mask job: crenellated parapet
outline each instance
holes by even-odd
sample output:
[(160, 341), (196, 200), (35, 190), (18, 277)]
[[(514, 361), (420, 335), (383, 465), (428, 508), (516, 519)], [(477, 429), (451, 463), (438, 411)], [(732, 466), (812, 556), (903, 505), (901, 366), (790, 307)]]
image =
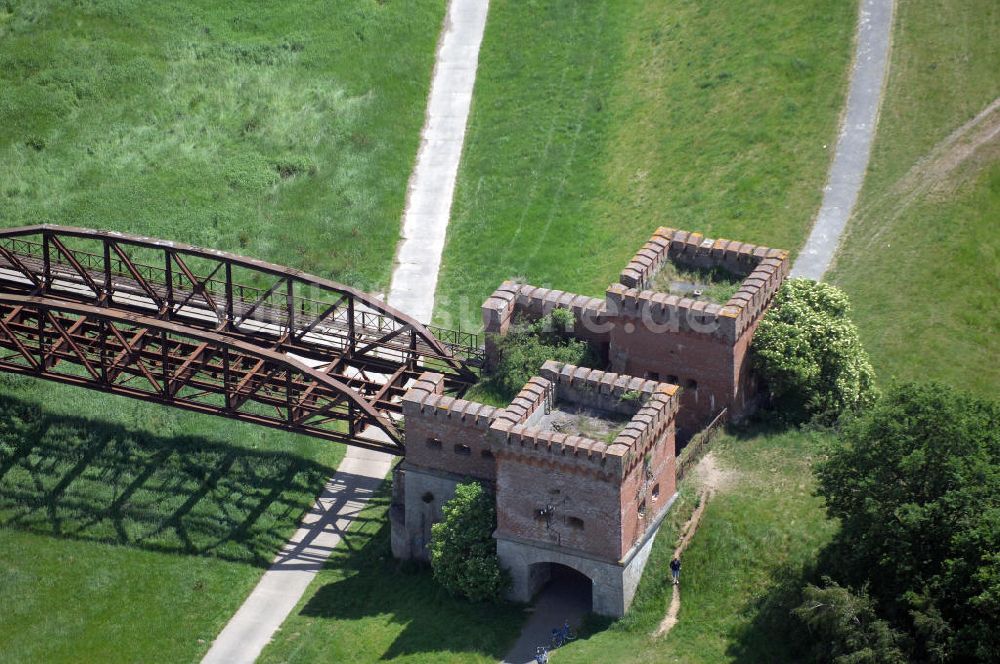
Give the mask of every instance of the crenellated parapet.
[(574, 366), (550, 360), (543, 365), (540, 374), (553, 383), (558, 398), (572, 404), (629, 416), (630, 420), (612, 441), (611, 446), (619, 445), (628, 448), (627, 462), (624, 468), (626, 474), (632, 470), (652, 445), (662, 438), (667, 428), (671, 426), (678, 407), (679, 386), (626, 375)]
[[(753, 332), (789, 272), (790, 263), (787, 251), (730, 240), (706, 238), (703, 234), (662, 227), (657, 229), (620, 274), (619, 283), (610, 284), (603, 299), (506, 281), (482, 305), (488, 370), (496, 366), (500, 356), (500, 340), (517, 319), (536, 320), (558, 307), (573, 312), (572, 337), (588, 342), (604, 364), (614, 371), (682, 385), (685, 390), (678, 437), (684, 441), (726, 407), (731, 419), (739, 419), (755, 407), (758, 385), (750, 369), (748, 355)], [(723, 304), (707, 300), (699, 291), (702, 278), (713, 283), (718, 274), (695, 275), (677, 274), (678, 290), (690, 290), (690, 295), (666, 293), (675, 287), (658, 284), (658, 274), (668, 262), (682, 268), (727, 272), (739, 282), (734, 294)]]
[(648, 287), (655, 275), (666, 261), (671, 261), (684, 266), (709, 269), (720, 267), (739, 277), (748, 277), (762, 260), (769, 258), (787, 260), (787, 251), (730, 240), (706, 238), (703, 234), (664, 227), (660, 227), (633, 257), (620, 275), (620, 282), (627, 287), (641, 289)]
[[(648, 449), (665, 434), (677, 410), (677, 386), (550, 361), (543, 365), (540, 376), (532, 378), (507, 408), (497, 412), (492, 426), (494, 453), (520, 462), (550, 465), (594, 475), (605, 481), (621, 481), (643, 458)], [(570, 404), (631, 418), (612, 441), (601, 441), (586, 436), (556, 431), (538, 426), (545, 407), (560, 403)]]
[[(612, 582), (621, 582), (628, 569), (642, 568), (654, 528), (675, 495), (675, 417), (678, 405), (678, 387), (654, 380), (547, 361), (505, 408), (499, 409), (446, 395), (443, 375), (424, 372), (403, 396), (407, 455), (394, 477), (393, 548), (397, 556), (426, 559), (431, 523), (440, 520), (442, 507), (460, 482), (473, 478), (487, 481), (496, 498), (497, 524), (494, 534), (499, 552), (536, 547), (563, 555), (582, 556), (605, 569)], [(516, 573), (523, 569), (513, 555), (502, 555), (505, 567)]]
[(456, 420), (471, 428), (487, 430), (498, 408), (476, 402), (444, 395), (444, 375), (428, 372), (421, 375), (419, 380), (414, 383), (404, 395), (403, 400), (404, 417), (411, 419), (418, 416), (422, 418)]
[(607, 310), (613, 312), (621, 319), (618, 325), (624, 325), (626, 334), (640, 327), (663, 332), (689, 332), (720, 336), (730, 340), (735, 333), (735, 317), (729, 316), (726, 307), (705, 301), (668, 294), (651, 290), (639, 290), (619, 284), (611, 284), (606, 293)]
[[(787, 251), (728, 240), (705, 238), (702, 234), (660, 227), (632, 259), (620, 275), (620, 283), (610, 286), (606, 294), (608, 312), (671, 330), (713, 335), (734, 343), (762, 314), (790, 269)], [(739, 290), (723, 305), (657, 292), (650, 288), (657, 273), (668, 260), (684, 266), (706, 269), (720, 268), (742, 278)]]
[(494, 460), (490, 449), (489, 430), (498, 409), (473, 401), (457, 398), (444, 394), (444, 375), (428, 372), (421, 375), (403, 396), (403, 410), (407, 450), (405, 459), (414, 466), (490, 481), (495, 477)]

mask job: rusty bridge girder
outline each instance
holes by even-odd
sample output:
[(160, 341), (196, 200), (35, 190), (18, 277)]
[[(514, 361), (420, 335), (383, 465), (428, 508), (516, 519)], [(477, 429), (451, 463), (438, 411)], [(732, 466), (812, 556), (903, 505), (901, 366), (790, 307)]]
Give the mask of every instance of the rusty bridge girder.
[(427, 369), (443, 373), (450, 388), (458, 390), (473, 381), (481, 354), (476, 337), (468, 336), (444, 343), (420, 323), (371, 296), (343, 285), (288, 268), (231, 254), (161, 240), (102, 231), (44, 225), (0, 231), (0, 350), (0, 370), (44, 378), (400, 454), (404, 451), (398, 423), (401, 396), (408, 382)]

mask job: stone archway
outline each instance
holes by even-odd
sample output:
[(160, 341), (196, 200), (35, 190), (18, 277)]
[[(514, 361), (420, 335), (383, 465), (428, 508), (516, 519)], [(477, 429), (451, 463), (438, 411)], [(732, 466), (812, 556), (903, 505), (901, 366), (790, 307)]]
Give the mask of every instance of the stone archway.
[(497, 549), (501, 564), (511, 574), (512, 586), (508, 597), (513, 600), (527, 603), (532, 601), (541, 589), (552, 580), (554, 575), (562, 581), (579, 581), (581, 577), (590, 582), (590, 611), (602, 615), (618, 617), (624, 614), (625, 607), (624, 584), (624, 568), (620, 565), (564, 550), (559, 551), (552, 548), (497, 538)]

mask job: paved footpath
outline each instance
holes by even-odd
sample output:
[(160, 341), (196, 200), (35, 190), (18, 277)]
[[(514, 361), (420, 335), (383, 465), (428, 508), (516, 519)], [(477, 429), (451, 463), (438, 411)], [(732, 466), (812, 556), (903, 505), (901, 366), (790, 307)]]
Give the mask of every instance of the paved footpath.
[[(586, 614), (590, 611), (590, 596), (574, 584), (553, 584), (546, 587), (536, 599), (531, 616), (526, 620), (518, 639), (504, 658), (501, 664), (534, 664), (537, 646), (548, 646), (551, 642), (551, 630), (560, 626), (567, 620), (576, 630), (580, 627)], [(549, 657), (555, 657), (554, 653)]]
[(867, 169), (888, 65), (894, 7), (894, 0), (860, 0), (856, 50), (846, 107), (833, 161), (818, 216), (805, 246), (793, 265), (791, 276), (821, 280), (828, 269), (839, 245), (841, 236), (857, 200)]
[(392, 304), (425, 323), (430, 322), (433, 310), (434, 297), (471, 102), (478, 63), (478, 54), (488, 13), (488, 0), (452, 0), (439, 48), (417, 162), (409, 183), (402, 230), (403, 239), (399, 247), (389, 300)]
[[(387, 302), (425, 324), (431, 320), (437, 279), (471, 99), (489, 0), (451, 0), (441, 37), (416, 167), (409, 184), (401, 241)], [(389, 454), (349, 447), (346, 456), (291, 540), (287, 543), (247, 599), (218, 636), (203, 660), (204, 664), (252, 664), (300, 600), (311, 581), (388, 473), (393, 459)]]
[(304, 518), (295, 534), (284, 546), (252, 592), (215, 641), (202, 661), (206, 664), (236, 664), (253, 662), (297, 604), (308, 586), (327, 558), (388, 473), (392, 458), (389, 454), (350, 447), (333, 478), (328, 481), (316, 503)]

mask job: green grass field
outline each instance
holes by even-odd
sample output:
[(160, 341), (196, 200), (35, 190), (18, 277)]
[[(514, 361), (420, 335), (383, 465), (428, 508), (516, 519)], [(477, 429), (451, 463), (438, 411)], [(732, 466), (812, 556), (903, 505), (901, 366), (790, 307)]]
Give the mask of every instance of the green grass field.
[[(720, 469), (725, 473), (722, 487), (707, 505), (698, 531), (684, 555), (680, 621), (667, 636), (656, 640), (652, 636), (664, 616), (671, 592), (669, 564), (676, 538), (676, 528), (664, 528), (658, 536), (633, 606), (626, 618), (560, 649), (554, 661), (581, 664), (589, 662), (644, 663), (676, 662), (709, 664), (725, 661), (752, 663), (794, 661), (798, 655), (783, 636), (783, 621), (775, 621), (767, 610), (785, 585), (800, 578), (835, 531), (835, 524), (825, 518), (821, 499), (813, 495), (814, 483), (810, 468), (827, 438), (822, 434), (746, 430), (721, 437), (712, 444)], [(698, 479), (693, 478), (682, 490), (688, 499), (677, 507), (682, 517), (691, 507), (689, 502)]]
[[(553, 662), (649, 662), (790, 661), (790, 653), (772, 643), (779, 629), (761, 609), (784, 581), (797, 579), (833, 533), (834, 524), (825, 518), (821, 500), (812, 495), (814, 483), (809, 468), (826, 437), (818, 434), (748, 432), (721, 437), (713, 447), (727, 479), (706, 510), (701, 528), (685, 556), (682, 620), (668, 638), (655, 641), (651, 636), (665, 613), (670, 591), (668, 564), (679, 529), (693, 509), (698, 479), (687, 482), (657, 538), (631, 612), (622, 621), (590, 620), (578, 640), (556, 652)], [(274, 640), (265, 651), (261, 662), (381, 661), (433, 663), (496, 662), (517, 636), (524, 615), (516, 604), (493, 607), (450, 599), (425, 570), (394, 562), (388, 551), (387, 495), (366, 508), (361, 527), (352, 532)]]
[[(854, 20), (854, 3), (817, 3), (794, 7), (724, 3), (702, 8), (692, 3), (494, 3), (491, 9), (438, 295), (438, 320), (447, 325), (477, 326), (481, 301), (504, 277), (523, 276), (536, 283), (600, 294), (657, 224), (672, 224), (794, 249), (805, 239), (832, 151), (821, 147), (832, 139), (842, 99)], [(691, 511), (694, 486), (689, 482), (657, 541), (632, 612), (619, 622), (593, 621), (582, 639), (553, 656), (553, 661), (761, 661), (772, 635), (757, 606), (786, 575), (796, 575), (833, 532), (811, 490), (809, 466), (820, 441), (809, 435), (750, 433), (719, 441), (721, 462), (739, 473), (709, 507), (703, 529), (686, 558), (686, 625), (658, 644), (648, 637), (664, 614), (669, 591), (667, 564), (679, 526)], [(516, 606), (485, 610), (443, 597), (427, 572), (401, 567), (388, 557), (384, 505), (368, 509), (372, 521), (355, 534), (354, 555), (339, 557), (308, 590), (302, 604), (265, 652), (266, 662), (310, 662), (326, 656), (333, 660), (439, 662), (496, 661), (512, 643), (523, 619)]]
[[(899, 4), (889, 80), (868, 177), (831, 278), (851, 295), (862, 336), (881, 379), (937, 379), (992, 397), (1000, 386), (1000, 369), (994, 360), (1000, 353), (1000, 238), (996, 232), (1000, 211), (1000, 142), (995, 137), (963, 160), (957, 158), (966, 142), (949, 145), (946, 138), (1000, 95), (1000, 7), (988, 0), (940, 0), (931, 3), (903, 2)], [(985, 129), (1000, 121), (999, 113), (978, 128)]]
[[(6, 607), (0, 619), (1, 662), (106, 661), (192, 661), (203, 652), (251, 588), (342, 456), (342, 448), (295, 436), (278, 436), (255, 427), (153, 407), (117, 397), (82, 398), (81, 391), (0, 375), (4, 395), (0, 397), (0, 594)], [(119, 424), (143, 421), (142, 429)], [(82, 416), (80, 406), (95, 408)]]
[(0, 594), (6, 607), (0, 618), (0, 662), (106, 661), (191, 661), (198, 658), (245, 597), (343, 456), (343, 447), (247, 425), (24, 378), (0, 375)]
[(371, 290), (388, 284), (408, 178), (415, 158), (444, 5), (440, 0), (400, 3), (372, 0), (324, 5), (296, 1), (260, 7), (229, 2), (9, 1), (0, 4), (0, 166), (6, 174), (1, 192), (0, 225), (13, 226), (45, 221), (126, 231), (250, 254)]
[(690, 0), (517, 2), (500, 0), (491, 4), (438, 292), (438, 320), (446, 326), (479, 326), (479, 305), (504, 278), (524, 277), (534, 284), (599, 295), (659, 224), (796, 250), (803, 242), (820, 199), (846, 86), (856, 3), (848, 0), (783, 3), (732, 1), (698, 3)]
[[(262, 7), (220, 2), (0, 2), (0, 170), (0, 226), (47, 222), (113, 229), (231, 250), (376, 290), (387, 285), (409, 175), (419, 138), (444, 2), (386, 3), (373, 0), (321, 6), (297, 1)], [(197, 660), (254, 584), (344, 453), (338, 445), (80, 390), (0, 375), (0, 662), (172, 662)]]
[[(474, 325), (480, 300), (504, 277), (521, 276), (540, 284), (598, 294), (655, 224), (673, 224), (795, 249), (801, 244), (818, 203), (842, 91), (852, 18), (851, 7), (811, 34), (803, 27), (830, 10), (792, 10), (779, 27), (799, 18), (796, 35), (772, 50), (789, 57), (787, 70), (773, 65), (781, 56), (753, 57), (751, 48), (775, 36), (758, 25), (770, 14), (756, 6), (722, 22), (727, 3), (700, 10), (684, 3), (650, 3), (648, 10), (554, 2), (520, 12), (495, 2), (490, 19), (439, 294), (439, 320)], [(685, 484), (672, 524), (661, 533), (629, 617), (613, 623), (594, 621), (581, 639), (553, 655), (558, 662), (734, 662), (796, 661), (783, 594), (798, 586), (835, 528), (814, 494), (810, 467), (828, 436), (817, 432), (733, 432), (715, 445), (721, 464), (733, 473), (728, 487), (714, 498), (685, 557), (683, 605), (678, 626), (662, 641), (650, 637), (666, 609), (670, 591), (666, 566), (679, 523), (691, 509), (692, 483)], [(979, 271), (959, 271), (969, 286), (961, 288), (942, 272), (907, 259), (900, 265), (841, 262), (835, 277), (851, 291), (866, 338), (884, 377), (894, 366), (872, 335), (932, 311), (928, 306), (913, 307), (913, 315), (896, 307), (911, 290), (901, 274), (926, 287), (937, 272), (943, 309), (962, 313), (956, 326), (943, 328), (939, 344), (954, 344), (948, 354), (929, 361), (919, 345), (900, 343), (895, 366), (912, 366), (909, 377), (937, 377), (938, 370), (981, 387), (995, 383), (987, 357), (996, 342), (984, 336), (996, 328), (996, 239), (983, 235), (997, 196), (996, 172), (990, 166), (967, 178), (957, 200), (919, 202), (891, 243), (927, 257), (939, 241)], [(945, 2), (933, 4), (901, 3), (895, 39), (894, 66), (866, 198), (901, 176), (915, 159), (995, 97), (996, 22), (980, 3)], [(372, 647), (355, 650), (357, 661), (393, 660), (436, 661), (441, 652), (408, 648), (415, 599), (406, 598), (360, 612), (303, 612), (267, 653), (268, 661), (309, 661), (324, 634), (329, 642), (381, 626)], [(750, 90), (726, 88), (731, 78), (708, 73), (739, 72), (759, 83)], [(783, 80), (768, 88), (768, 75), (807, 72), (800, 89)], [(448, 622), (459, 635), (480, 628), (475, 620), (457, 621), (448, 612)], [(504, 621), (489, 637), (511, 641), (516, 632)], [(945, 368), (962, 347), (974, 353), (959, 365)], [(747, 142), (750, 127), (773, 140)], [(801, 125), (780, 114), (802, 108)], [(775, 127), (788, 142), (775, 146)], [(912, 335), (932, 336), (915, 324)]]

